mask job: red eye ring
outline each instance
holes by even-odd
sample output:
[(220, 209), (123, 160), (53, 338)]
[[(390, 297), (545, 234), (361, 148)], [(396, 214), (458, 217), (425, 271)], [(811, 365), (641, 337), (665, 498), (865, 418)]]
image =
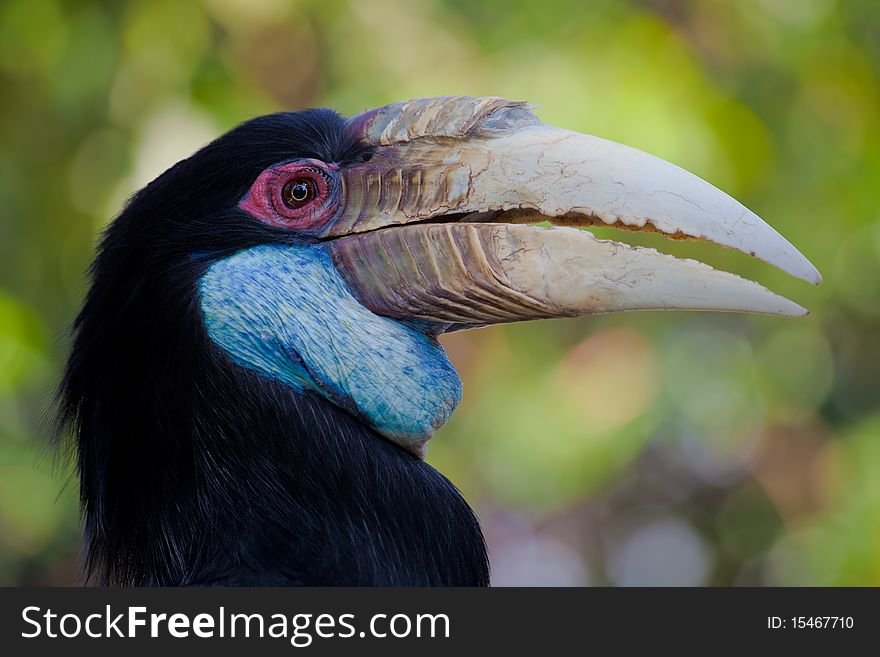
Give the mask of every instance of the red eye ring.
[(325, 163), (314, 159), (302, 159), (269, 167), (260, 174), (238, 206), (255, 218), (272, 226), (291, 229), (308, 233), (316, 233), (333, 218), (339, 206), (341, 195), (338, 165)]

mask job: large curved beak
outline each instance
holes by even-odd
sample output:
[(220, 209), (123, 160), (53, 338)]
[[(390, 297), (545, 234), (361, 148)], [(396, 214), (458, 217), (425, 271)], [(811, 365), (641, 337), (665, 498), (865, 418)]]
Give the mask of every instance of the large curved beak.
[[(792, 316), (806, 315), (806, 309), (752, 282), (693, 260), (682, 260), (653, 250), (595, 238), (581, 227), (598, 224), (633, 230), (658, 232), (675, 239), (706, 240), (750, 254), (812, 284), (822, 281), (817, 269), (780, 234), (733, 198), (679, 167), (624, 145), (542, 124), (525, 104), (496, 98), (455, 97), (417, 100), (380, 108), (351, 119), (348, 129), (374, 149), (372, 159), (343, 172), (343, 204), (335, 220), (323, 231), (335, 262), (360, 302), (377, 314), (439, 324), (445, 330), (532, 319), (650, 309), (737, 311)], [(528, 225), (548, 221), (553, 227)]]

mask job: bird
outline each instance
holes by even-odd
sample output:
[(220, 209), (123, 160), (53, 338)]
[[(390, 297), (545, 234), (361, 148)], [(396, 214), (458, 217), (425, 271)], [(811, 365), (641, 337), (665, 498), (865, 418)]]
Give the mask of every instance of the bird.
[(495, 97), (450, 96), (397, 102), (347, 118), (328, 108), (281, 112), (247, 120), (162, 173), (132, 196), (100, 236), (83, 304), (71, 327), (69, 354), (56, 396), (59, 442), (72, 452), (80, 484), (84, 582), (112, 586), (488, 586), (491, 571), (479, 520), (454, 484), (425, 461), (428, 441), (449, 418), (462, 396), (462, 383), (438, 339), (445, 333), (512, 322), (638, 310), (681, 309), (803, 316), (805, 308), (747, 279), (651, 249), (596, 238), (587, 228), (596, 225), (706, 241), (747, 253), (812, 284), (822, 281), (817, 269), (781, 235), (736, 200), (689, 172), (631, 147), (545, 124), (528, 103)]

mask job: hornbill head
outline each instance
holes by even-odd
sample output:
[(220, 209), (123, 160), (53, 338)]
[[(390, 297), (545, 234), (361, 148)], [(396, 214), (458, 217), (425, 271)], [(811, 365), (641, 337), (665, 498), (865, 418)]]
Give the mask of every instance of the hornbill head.
[(75, 339), (60, 392), (62, 422), (75, 436), (90, 571), (102, 571), (104, 583), (165, 584), (223, 581), (241, 583), (487, 583), (485, 549), (475, 517), (451, 484), (422, 461), (428, 440), (459, 403), (462, 384), (437, 339), (444, 332), (533, 319), (650, 309), (741, 311), (796, 316), (804, 309), (754, 283), (694, 261), (596, 238), (581, 227), (597, 224), (660, 233), (671, 238), (707, 240), (748, 253), (812, 283), (821, 281), (817, 270), (779, 234), (731, 197), (675, 166), (625, 146), (542, 124), (525, 103), (493, 98), (449, 97), (397, 103), (346, 120), (326, 109), (276, 114), (245, 122), (167, 171), (135, 195), (105, 232), (91, 271), (93, 283), (74, 327)]
[(791, 244), (747, 208), (699, 178), (665, 161), (617, 143), (545, 125), (524, 103), (495, 98), (448, 97), (412, 100), (369, 111), (348, 121), (345, 132), (366, 149), (358, 160), (345, 164), (302, 158), (273, 163), (258, 175), (237, 206), (249, 217), (306, 241), (299, 244), (252, 248), (213, 264), (199, 285), (209, 336), (240, 364), (321, 394), (355, 414), (392, 441), (421, 457), (433, 432), (446, 421), (460, 399), (460, 384), (435, 338), (444, 332), (524, 320), (650, 309), (738, 311), (795, 316), (807, 313), (802, 307), (750, 281), (694, 261), (600, 239), (578, 228), (595, 224), (640, 231), (654, 231), (674, 239), (706, 240), (748, 253), (811, 283), (820, 283), (820, 274)]

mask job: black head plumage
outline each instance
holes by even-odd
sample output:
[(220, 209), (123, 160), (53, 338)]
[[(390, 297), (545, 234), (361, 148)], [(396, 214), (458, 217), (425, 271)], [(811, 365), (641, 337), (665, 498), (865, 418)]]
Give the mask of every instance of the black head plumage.
[(102, 584), (145, 585), (208, 584), (485, 585), (489, 575), (482, 535), (473, 513), (446, 478), (334, 405), (309, 393), (299, 393), (230, 362), (208, 339), (198, 308), (197, 282), (212, 261), (253, 245), (304, 239), (254, 220), (235, 206), (264, 168), (292, 158), (312, 157), (344, 166), (369, 156), (366, 148), (346, 133), (344, 119), (327, 110), (312, 110), (262, 117), (243, 124), (176, 165), (135, 195), (103, 234), (91, 272), (91, 288), (73, 328), (73, 345), (59, 393), (59, 427), (74, 449), (80, 475), (88, 578)]

